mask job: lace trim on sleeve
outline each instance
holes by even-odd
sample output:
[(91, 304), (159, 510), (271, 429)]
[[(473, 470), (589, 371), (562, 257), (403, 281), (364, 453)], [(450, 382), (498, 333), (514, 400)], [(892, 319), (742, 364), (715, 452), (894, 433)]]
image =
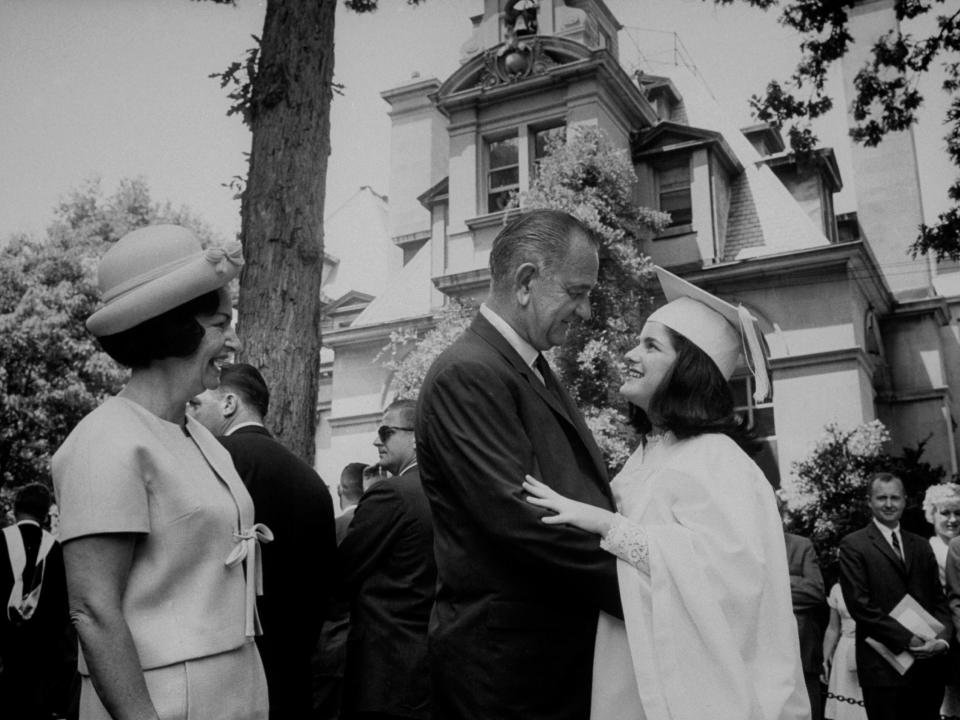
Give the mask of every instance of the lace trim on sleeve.
[(609, 531), (600, 541), (601, 548), (620, 558), (645, 574), (649, 574), (649, 548), (646, 534), (642, 526), (629, 520), (617, 512)]

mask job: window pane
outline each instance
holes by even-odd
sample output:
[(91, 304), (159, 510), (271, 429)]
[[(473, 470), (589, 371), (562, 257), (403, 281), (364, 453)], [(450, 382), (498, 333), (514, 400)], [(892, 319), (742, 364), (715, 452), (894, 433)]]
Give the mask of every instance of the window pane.
[(489, 143), (489, 168), (494, 169), (517, 164), (519, 156), (518, 149), (518, 138), (514, 136)]
[(660, 193), (660, 210), (671, 213), (671, 221), (670, 226), (689, 224), (692, 222), (691, 194), (689, 188), (667, 191)]
[(488, 212), (497, 212), (506, 209), (511, 197), (511, 190), (491, 193), (488, 196)]
[(689, 185), (690, 181), (690, 173), (689, 158), (683, 157), (657, 165), (658, 182), (661, 188), (672, 185)]
[(772, 407), (761, 407), (753, 410), (753, 429), (758, 437), (768, 437), (775, 436), (774, 412)]
[(565, 125), (553, 128), (547, 129), (534, 132), (534, 159), (539, 160), (546, 156), (548, 145), (552, 139), (565, 137), (566, 130)]
[(512, 167), (494, 171), (489, 174), (489, 188), (491, 191), (507, 187), (516, 187), (519, 182), (519, 167)]
[(742, 378), (738, 378), (730, 381), (730, 386), (733, 393), (734, 401), (734, 406), (737, 408), (744, 408), (749, 405), (748, 398), (748, 384), (746, 379)]

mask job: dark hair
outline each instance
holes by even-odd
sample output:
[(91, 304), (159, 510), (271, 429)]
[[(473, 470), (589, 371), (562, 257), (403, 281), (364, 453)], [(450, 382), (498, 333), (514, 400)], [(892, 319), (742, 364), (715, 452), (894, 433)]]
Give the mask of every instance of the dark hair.
[(399, 399), (393, 401), (384, 409), (384, 413), (391, 412), (398, 412), (404, 425), (408, 427), (413, 427), (415, 422), (417, 402), (412, 399)]
[(29, 515), (42, 521), (47, 517), (52, 501), (50, 491), (46, 486), (40, 483), (31, 483), (17, 489), (14, 499), (14, 513)]
[(650, 419), (656, 424), (670, 430), (679, 440), (707, 433), (723, 433), (741, 443), (749, 440), (749, 434), (742, 419), (734, 412), (734, 398), (729, 384), (713, 361), (698, 347), (682, 335), (667, 327), (667, 331), (677, 357), (651, 398), (649, 406)]
[(261, 373), (252, 365), (245, 363), (227, 363), (222, 365), (220, 376), (220, 389), (229, 388), (238, 394), (246, 405), (257, 411), (262, 419), (268, 413), (270, 396), (269, 390)]
[(211, 291), (126, 330), (96, 338), (102, 349), (116, 362), (130, 368), (146, 368), (154, 361), (169, 357), (187, 358), (198, 349), (206, 330), (195, 318), (200, 315), (211, 315), (216, 312), (220, 304), (219, 291)]
[(544, 272), (548, 272), (559, 263), (567, 252), (573, 237), (580, 234), (595, 246), (597, 241), (590, 229), (581, 221), (568, 213), (557, 210), (538, 209), (525, 212), (505, 226), (494, 239), (489, 258), (492, 284), (495, 289), (506, 287), (511, 281), (514, 272), (522, 263), (533, 262)]
[(346, 465), (342, 470), (339, 482), (342, 494), (347, 500), (354, 501), (358, 501), (363, 492), (363, 474), (366, 464), (361, 462), (353, 462)]
[(869, 499), (872, 495), (875, 484), (881, 482), (885, 483), (894, 482), (900, 483), (901, 493), (905, 494), (905, 485), (902, 479), (898, 476), (892, 473), (886, 472), (877, 472), (869, 477), (866, 485), (867, 491), (867, 496)]

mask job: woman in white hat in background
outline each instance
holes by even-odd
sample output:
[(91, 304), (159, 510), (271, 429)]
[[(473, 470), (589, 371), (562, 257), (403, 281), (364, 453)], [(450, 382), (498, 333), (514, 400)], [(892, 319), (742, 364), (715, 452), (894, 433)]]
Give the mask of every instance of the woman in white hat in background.
[(103, 305), (86, 323), (110, 357), (132, 371), (125, 388), (83, 419), (56, 452), (52, 462), (71, 609), (82, 647), (80, 720), (106, 718), (236, 720), (267, 717), (267, 692), (262, 666), (252, 637), (258, 632), (254, 598), (259, 577), (257, 542), (270, 537), (268, 529), (253, 524), (253, 504), (224, 447), (201, 425), (184, 414), (188, 399), (219, 384), (219, 366), (238, 348), (227, 285), (243, 264), (239, 243), (204, 250), (194, 234), (179, 226), (159, 225), (137, 229), (122, 238), (104, 254), (98, 269)]
[(810, 711), (800, 660), (798, 635), (792, 607), (783, 531), (772, 488), (760, 470), (734, 440), (744, 434), (728, 381), (744, 348), (748, 365), (755, 374), (759, 397), (767, 394), (767, 381), (763, 353), (752, 316), (657, 267), (668, 303), (650, 316), (641, 333), (640, 344), (626, 354), (627, 367), (620, 393), (647, 416), (653, 431), (612, 482), (619, 513), (571, 501), (529, 476), (525, 485), (529, 501), (552, 511), (542, 522), (571, 524), (600, 536), (601, 546), (617, 556), (624, 622), (601, 612), (595, 654), (592, 719), (703, 720), (792, 720), (809, 717)]

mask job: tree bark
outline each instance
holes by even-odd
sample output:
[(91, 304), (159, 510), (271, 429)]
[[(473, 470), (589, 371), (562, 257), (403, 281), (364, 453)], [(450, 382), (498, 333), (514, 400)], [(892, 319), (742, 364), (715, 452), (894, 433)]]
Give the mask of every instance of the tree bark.
[(334, 29), (336, 0), (268, 0), (258, 70), (252, 86), (251, 111), (252, 147), (247, 185), (243, 195), (241, 233), (246, 263), (240, 275), (239, 333), (245, 346), (239, 358), (261, 369), (271, 391), (269, 426), (280, 441), (312, 466), (314, 461), (320, 357), (320, 293), (323, 251), (323, 225), (326, 173), (330, 147), (330, 111), (334, 57)]

